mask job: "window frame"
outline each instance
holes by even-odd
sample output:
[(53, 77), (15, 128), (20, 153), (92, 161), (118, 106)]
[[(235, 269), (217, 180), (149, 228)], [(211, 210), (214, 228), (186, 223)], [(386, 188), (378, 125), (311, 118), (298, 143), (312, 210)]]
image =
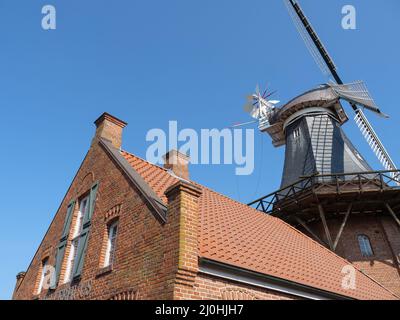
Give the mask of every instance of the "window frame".
[(362, 256), (368, 258), (374, 256), (374, 253), (370, 239), (367, 235), (363, 234), (358, 234), (357, 237), (359, 248)]
[[(108, 224), (107, 229), (107, 236), (106, 249), (104, 259), (103, 268), (106, 268), (112, 266), (115, 260), (116, 242), (116, 241), (118, 234), (118, 230), (119, 222), (120, 221), (116, 220)], [(115, 229), (115, 234), (114, 232)]]
[(48, 257), (41, 261), (41, 265), (40, 276), (38, 286), (36, 292), (37, 295), (41, 294), (41, 293), (43, 289), (44, 280), (45, 276), (45, 270), (48, 265), (49, 259)]

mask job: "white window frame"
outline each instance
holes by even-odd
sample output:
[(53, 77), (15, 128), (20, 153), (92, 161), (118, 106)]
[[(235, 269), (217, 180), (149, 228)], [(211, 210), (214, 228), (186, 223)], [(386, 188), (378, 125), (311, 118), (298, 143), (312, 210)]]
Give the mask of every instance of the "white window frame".
[(47, 258), (44, 260), (42, 260), (41, 265), (41, 271), (39, 283), (37, 291), (37, 294), (40, 294), (43, 288), (45, 274), (46, 268), (48, 264), (48, 260)]
[(68, 257), (66, 271), (64, 279), (64, 283), (68, 283), (72, 280), (72, 276), (74, 265), (76, 261), (77, 254), (81, 237), (81, 233), (83, 228), (83, 219), (87, 210), (89, 210), (89, 196), (87, 196), (81, 200), (79, 210), (75, 221), (72, 238), (71, 240), (70, 249)]
[(118, 232), (118, 221), (114, 222), (108, 226), (107, 235), (107, 245), (105, 255), (104, 263), (103, 267), (107, 267), (113, 264), (115, 256), (116, 240)]

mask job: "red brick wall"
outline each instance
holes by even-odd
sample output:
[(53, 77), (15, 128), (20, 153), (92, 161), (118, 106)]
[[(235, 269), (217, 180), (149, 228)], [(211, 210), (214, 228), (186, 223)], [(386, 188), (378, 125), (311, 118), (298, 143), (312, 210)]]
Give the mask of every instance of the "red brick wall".
[[(14, 299), (71, 299), (179, 299), (186, 298), (219, 299), (225, 297), (229, 294), (244, 298), (251, 296), (264, 299), (280, 299), (288, 296), (197, 275), (198, 235), (198, 208), (197, 199), (199, 190), (187, 185), (178, 185), (168, 192), (169, 204), (167, 224), (163, 224), (157, 220), (143, 198), (136, 190), (95, 139), (87, 155), (56, 215), (25, 276), (14, 294)], [(50, 294), (44, 289), (39, 297), (35, 295), (42, 260), (48, 257), (51, 265), (55, 265), (55, 251), (60, 238), (68, 205), (71, 200), (79, 198), (87, 192), (95, 181), (100, 181), (85, 261), (80, 281), (71, 287), (70, 283), (62, 284), (63, 274), (61, 275), (60, 284), (55, 291)], [(119, 226), (116, 244), (116, 254), (112, 270), (105, 271), (102, 266), (107, 223), (114, 219), (119, 219)], [(67, 253), (64, 258), (65, 267)], [(227, 294), (223, 289), (229, 289)]]
[[(364, 216), (350, 215), (337, 247), (336, 253), (350, 261), (360, 269), (390, 290), (395, 293), (400, 294), (400, 271), (399, 267), (400, 249), (400, 229), (391, 216), (375, 215), (377, 216)], [(374, 253), (374, 257), (363, 257), (360, 250), (357, 235), (364, 234), (369, 237)], [(328, 224), (332, 239), (334, 240), (340, 227), (341, 220), (329, 219)], [(326, 241), (322, 226), (319, 222), (310, 226), (320, 237)]]
[(198, 274), (192, 288), (182, 286), (176, 289), (175, 296), (176, 299), (191, 300), (191, 299), (200, 300), (258, 300), (286, 300), (299, 299), (297, 297), (278, 292), (232, 281), (219, 278), (203, 274)]

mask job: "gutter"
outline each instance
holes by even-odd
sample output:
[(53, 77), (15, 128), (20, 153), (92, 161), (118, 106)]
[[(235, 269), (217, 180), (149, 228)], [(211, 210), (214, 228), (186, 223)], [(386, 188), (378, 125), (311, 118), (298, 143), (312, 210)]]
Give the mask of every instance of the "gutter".
[(283, 293), (313, 300), (355, 300), (353, 298), (308, 286), (291, 281), (252, 271), (231, 265), (206, 258), (199, 258), (199, 272), (205, 274), (234, 281)]

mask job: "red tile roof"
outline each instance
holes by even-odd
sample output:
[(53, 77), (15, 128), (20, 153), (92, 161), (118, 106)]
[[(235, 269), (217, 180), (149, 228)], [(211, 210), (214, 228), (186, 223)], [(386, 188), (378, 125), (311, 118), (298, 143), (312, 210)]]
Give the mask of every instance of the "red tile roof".
[[(400, 299), (385, 288), (357, 269), (356, 278), (356, 289), (345, 290), (341, 285), (343, 277), (342, 268), (351, 263), (337, 255), (281, 220), (267, 215), (248, 206), (233, 200), (203, 186), (191, 181), (195, 185), (199, 186), (203, 191), (199, 201), (201, 217), (200, 230), (200, 256), (209, 259), (253, 271), (342, 295), (358, 299)], [(167, 205), (167, 200), (164, 193), (167, 188), (177, 182), (178, 178), (165, 169), (155, 165), (127, 152), (122, 151), (122, 155), (163, 201)]]

